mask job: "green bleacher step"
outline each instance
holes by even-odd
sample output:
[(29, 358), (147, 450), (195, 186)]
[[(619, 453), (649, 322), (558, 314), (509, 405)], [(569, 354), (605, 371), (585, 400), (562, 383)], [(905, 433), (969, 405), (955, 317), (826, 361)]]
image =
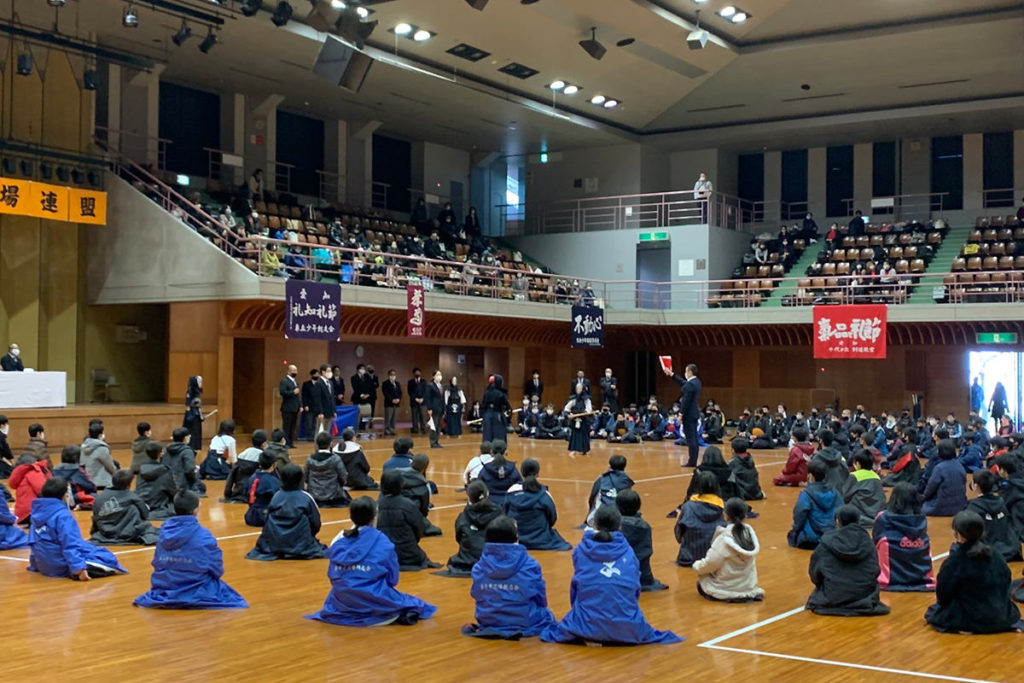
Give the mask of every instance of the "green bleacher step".
[[(949, 229), (942, 243), (925, 270), (924, 276), (943, 275), (951, 272), (952, 265), (973, 229), (973, 227), (958, 227)], [(933, 286), (924, 285), (914, 288), (907, 300), (907, 304), (929, 304), (934, 303), (932, 296)]]
[(822, 243), (820, 239), (816, 244), (809, 244), (800, 257), (790, 269), (782, 283), (772, 291), (768, 298), (762, 301), (762, 307), (781, 307), (785, 297), (792, 294), (796, 294), (799, 279), (807, 277), (805, 274), (809, 266), (815, 262), (822, 247)]

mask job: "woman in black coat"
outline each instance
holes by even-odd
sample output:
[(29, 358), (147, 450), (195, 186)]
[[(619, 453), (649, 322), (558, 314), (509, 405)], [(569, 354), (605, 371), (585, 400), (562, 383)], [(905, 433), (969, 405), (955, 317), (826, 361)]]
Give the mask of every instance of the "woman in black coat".
[(981, 540), (984, 533), (984, 522), (977, 513), (965, 509), (955, 516), (953, 522), (953, 535), (956, 542), (937, 577), (936, 602), (925, 613), (925, 620), (936, 629), (943, 632), (983, 634), (1023, 630), (1019, 611), (1009, 598), (1011, 572), (1004, 559)]
[(503, 387), (503, 376), (494, 374), (490, 379), (488, 388), (484, 392), (481, 402), (482, 417), (483, 421), (482, 442), (500, 441), (507, 441), (507, 422), (506, 413), (511, 410), (506, 391)]

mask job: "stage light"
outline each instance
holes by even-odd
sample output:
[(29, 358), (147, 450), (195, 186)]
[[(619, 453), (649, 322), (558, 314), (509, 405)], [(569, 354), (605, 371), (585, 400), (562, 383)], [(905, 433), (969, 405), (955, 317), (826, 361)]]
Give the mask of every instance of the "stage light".
[(579, 87), (575, 85), (566, 85), (563, 91), (564, 95), (574, 95), (579, 91)]
[(619, 103), (614, 99), (608, 99), (603, 103), (603, 107), (607, 109), (611, 109), (617, 107)]
[(566, 87), (566, 83), (561, 80), (557, 80), (553, 82), (548, 86), (551, 90), (559, 91)]
[(596, 40), (596, 27), (591, 27), (592, 37), (593, 38), (584, 40), (579, 42), (580, 47), (582, 47), (589, 56), (596, 60), (602, 59), (607, 50), (600, 42)]
[(218, 41), (217, 37), (212, 28), (210, 28), (207, 35), (199, 45), (199, 49), (202, 53), (206, 54), (216, 45)]
[(94, 91), (98, 89), (99, 79), (98, 70), (90, 68), (85, 70), (83, 74), (83, 89), (89, 91)]
[(377, 27), (378, 23), (376, 20), (369, 22), (361, 21), (359, 13), (350, 11), (345, 11), (335, 24), (335, 29), (342, 38), (362, 49), (365, 42)]
[(412, 32), (413, 28), (410, 24), (404, 22), (397, 24), (394, 28), (394, 33), (397, 35), (407, 35)]
[(355, 10), (359, 17), (364, 19), (368, 17), (371, 11), (365, 7), (361, 6), (356, 6)]
[(592, 104), (599, 105), (603, 105), (606, 100), (605, 96), (599, 94), (592, 97), (590, 101)]
[(192, 30), (183, 19), (180, 29), (172, 37), (172, 41), (175, 45), (180, 46), (192, 35)]
[(413, 40), (419, 42), (423, 42), (430, 39), (434, 35), (429, 31), (424, 29), (420, 29), (415, 32), (413, 36)]
[(287, 2), (283, 0), (277, 4), (277, 6), (271, 18), (273, 24), (278, 27), (282, 27), (286, 25), (290, 19), (293, 13), (293, 7)]
[(241, 7), (241, 11), (244, 16), (249, 17), (255, 16), (262, 8), (262, 0), (242, 0)]
[(122, 25), (127, 28), (137, 28), (139, 24), (139, 19), (132, 5), (130, 4), (123, 10), (122, 21)]

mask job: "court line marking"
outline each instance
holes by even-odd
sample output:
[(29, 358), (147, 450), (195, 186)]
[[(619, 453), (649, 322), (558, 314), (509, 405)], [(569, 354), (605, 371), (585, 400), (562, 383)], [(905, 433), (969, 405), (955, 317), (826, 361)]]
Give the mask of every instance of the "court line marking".
[(708, 641), (703, 642), (698, 645), (700, 647), (711, 647), (715, 646), (719, 643), (739, 636), (764, 626), (784, 619), (804, 611), (805, 607), (801, 606), (791, 610), (723, 635)]
[(29, 558), (23, 558), (1, 555), (0, 554), (0, 559), (2, 559), (27, 563), (29, 562)]
[[(671, 479), (692, 477), (695, 471), (693, 472), (682, 473), (673, 475), (668, 475), (634, 480), (635, 484)], [(778, 461), (774, 462), (761, 463), (759, 467), (768, 467), (783, 464), (787, 461)], [(551, 479), (555, 481), (559, 480)]]

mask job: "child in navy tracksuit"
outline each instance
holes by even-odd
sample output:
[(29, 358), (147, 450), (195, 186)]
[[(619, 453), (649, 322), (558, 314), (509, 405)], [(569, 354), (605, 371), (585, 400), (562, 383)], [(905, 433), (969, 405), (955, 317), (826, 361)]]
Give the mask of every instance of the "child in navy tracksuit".
[(263, 452), (260, 456), (260, 470), (250, 477), (247, 486), (247, 494), (249, 506), (245, 514), (245, 521), (248, 526), (262, 527), (266, 520), (270, 503), (274, 495), (280, 488), (280, 480), (276, 472), (276, 459), (271, 453)]
[(651, 558), (653, 554), (652, 531), (650, 524), (643, 519), (640, 512), (641, 502), (640, 496), (631, 488), (620, 492), (615, 501), (617, 507), (622, 517), (622, 532), (636, 555), (640, 565), (640, 583), (642, 592), (651, 592), (664, 590), (668, 588), (654, 577), (651, 568)]
[(897, 483), (893, 489), (886, 508), (875, 517), (872, 536), (876, 547), (880, 572), (878, 579), (879, 586), (882, 590), (899, 591), (933, 591), (936, 584), (930, 552), (930, 540), (927, 530), (927, 520), (922, 511), (915, 487), (908, 483)]
[(586, 524), (590, 523), (595, 512), (602, 505), (615, 505), (615, 499), (620, 491), (631, 489), (634, 484), (632, 480), (625, 472), (627, 461), (626, 457), (617, 453), (609, 458), (609, 469), (594, 481), (588, 501), (590, 510)]
[(961, 438), (962, 444), (960, 452), (957, 459), (968, 474), (972, 473), (983, 468), (983, 455), (981, 447), (976, 443), (977, 439), (977, 433), (973, 431), (966, 431)]
[(698, 472), (695, 478), (694, 494), (680, 507), (674, 532), (676, 540), (681, 544), (676, 562), (680, 566), (692, 566), (694, 562), (703, 559), (711, 546), (716, 529), (726, 525), (722, 515), (724, 507), (717, 478), (712, 472)]

